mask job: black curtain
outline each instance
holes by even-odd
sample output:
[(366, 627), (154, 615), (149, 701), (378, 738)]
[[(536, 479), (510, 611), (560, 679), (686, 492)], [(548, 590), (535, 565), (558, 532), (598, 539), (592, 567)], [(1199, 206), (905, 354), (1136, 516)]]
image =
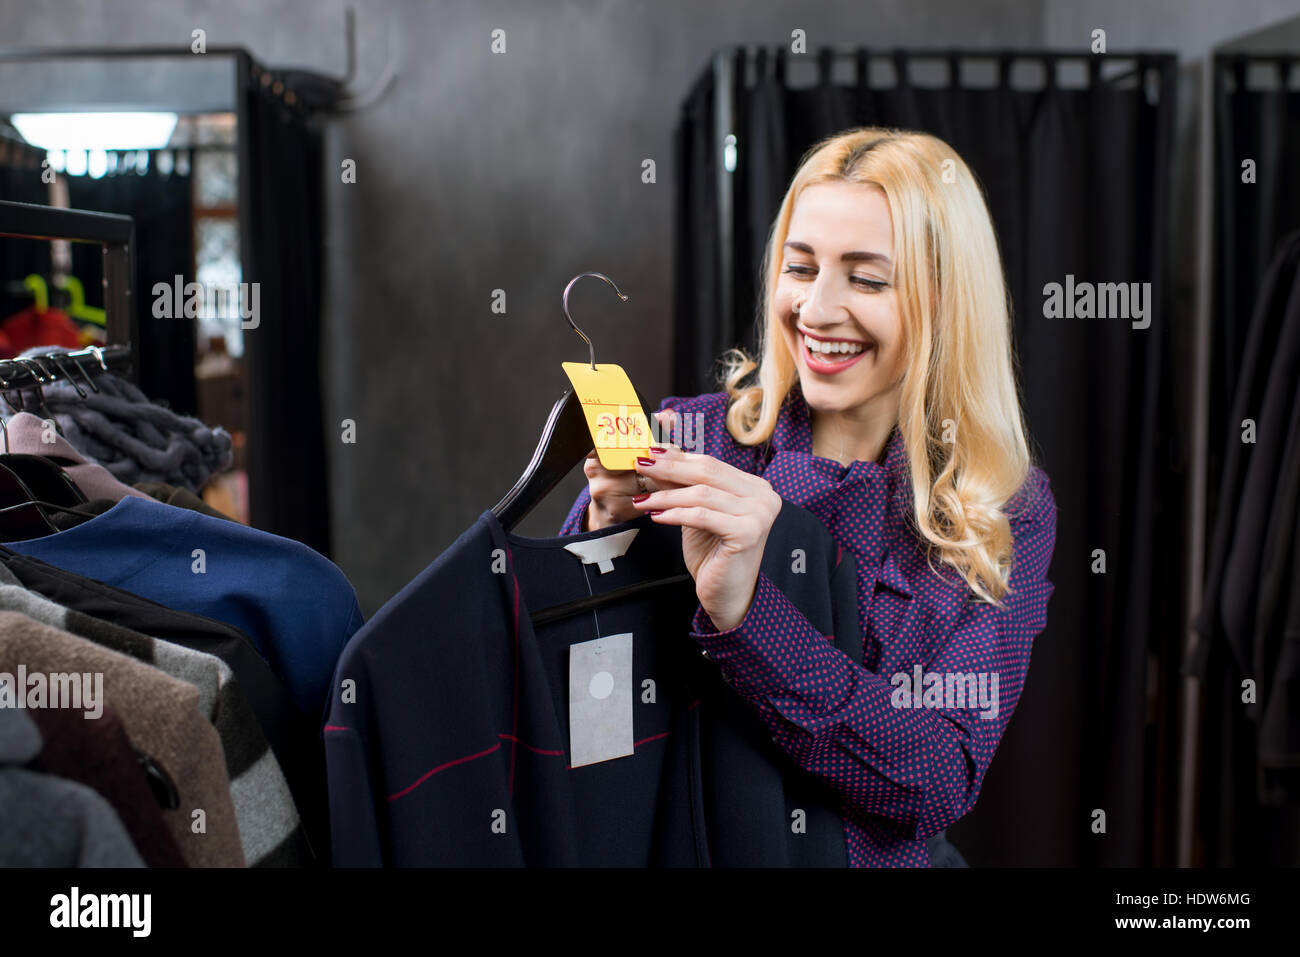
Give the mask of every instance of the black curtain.
[[(0, 320), (30, 305), (31, 299), (26, 294), (8, 289), (11, 282), (20, 283), (25, 276), (33, 273), (48, 277), (51, 269), (51, 248), (49, 242), (0, 236)], [(48, 206), (48, 185), (43, 181), (41, 164), (46, 153), (19, 141), (0, 136), (0, 200)]]
[[(71, 208), (129, 215), (135, 222), (135, 274), (132, 288), (138, 320), (137, 342), (133, 343), (139, 388), (152, 400), (163, 402), (179, 414), (197, 415), (195, 321), (183, 318), (161, 319), (153, 317), (153, 285), (161, 281), (171, 286), (176, 275), (193, 280), (193, 227), (191, 185), (192, 155), (189, 151), (168, 151), (168, 160), (160, 162), (161, 151), (110, 152), (110, 171), (98, 179), (85, 175), (66, 177)], [(88, 304), (103, 307), (102, 252), (97, 246), (73, 244), (73, 274), (83, 282)]]
[(323, 233), (323, 149), (317, 114), (309, 104), (333, 95), (307, 76), (292, 78), (266, 72), (246, 59), (240, 66), (241, 238), (245, 281), (260, 284), (260, 322), (243, 332), (250, 398), (248, 463), (251, 522), (256, 527), (300, 541), (325, 555), (330, 555), (329, 499), (320, 369)]
[[(1192, 671), (1202, 680), (1202, 744), (1197, 778), (1198, 830), (1203, 842), (1203, 861), (1210, 866), (1294, 866), (1300, 853), (1300, 808), (1261, 803), (1258, 726), (1241, 704), (1243, 674), (1226, 640), (1218, 613), (1223, 557), (1233, 541), (1240, 511), (1242, 480), (1252, 457), (1277, 451), (1277, 437), (1261, 431), (1257, 447), (1246, 447), (1231, 461), (1228, 450), (1241, 441), (1241, 426), (1233, 413), (1236, 400), (1257, 421), (1261, 418), (1267, 373), (1277, 343), (1279, 306), (1292, 297), (1289, 274), (1282, 282), (1275, 305), (1260, 302), (1264, 276), (1274, 262), (1285, 237), (1300, 228), (1300, 92), (1287, 87), (1298, 58), (1231, 55), (1215, 58), (1215, 308), (1211, 331), (1208, 497), (1210, 563), (1207, 568), (1205, 609), (1197, 626), (1205, 636), (1201, 658)], [(1245, 369), (1243, 365), (1252, 318), (1265, 323), (1262, 353)], [(1243, 162), (1253, 160), (1253, 182), (1247, 181)], [(1263, 569), (1265, 576), (1281, 570)]]
[[(1184, 585), (1181, 580), (1184, 464), (1168, 424), (1179, 411), (1160, 373), (1172, 323), (1189, 321), (1165, 313), (1165, 249), (1173, 139), (1175, 63), (1172, 55), (1107, 56), (1132, 67), (1124, 76), (1101, 76), (1101, 57), (1087, 62), (1080, 88), (1058, 82), (1059, 58), (1031, 53), (924, 55), (859, 51), (854, 58), (856, 82), (838, 82), (829, 50), (817, 54), (818, 81), (800, 89), (786, 83), (791, 57), (783, 50), (728, 51), (735, 82), (722, 90), (712, 68), (691, 88), (676, 135), (680, 190), (677, 231), (674, 393), (715, 392), (714, 361), (723, 348), (740, 342), (754, 348), (763, 244), (798, 162), (818, 138), (858, 125), (895, 126), (933, 133), (953, 145), (983, 182), (1005, 261), (1031, 444), (1052, 480), (1060, 514), (1051, 578), (1056, 587), (1046, 630), (1035, 642), (1029, 681), (972, 812), (947, 834), (973, 865), (1136, 865), (1168, 858), (1176, 782), (1172, 779)], [(1069, 274), (1079, 282), (1150, 283), (1150, 327), (1139, 330), (1123, 319), (1050, 319), (1043, 317), (1044, 284), (1066, 282)], [(717, 185), (728, 156), (715, 111), (719, 92), (734, 112), (735, 154), (730, 207)], [(967, 85), (959, 68), (967, 58), (997, 62), (991, 85)], [(920, 58), (946, 68), (947, 82), (918, 86), (911, 76)], [(1148, 714), (1148, 660), (1156, 662), (1161, 706)], [(1035, 89), (1012, 83), (1012, 69), (1038, 73)], [(879, 58), (893, 85), (873, 85), (872, 63)], [(1106, 573), (1091, 572), (1095, 549), (1106, 552)], [(1091, 830), (1097, 809), (1105, 812), (1105, 834)], [(729, 248), (718, 233), (732, 235), (731, 277), (725, 272)]]
[[(1296, 57), (1263, 58), (1219, 55), (1214, 62), (1216, 178), (1215, 186), (1216, 268), (1210, 403), (1210, 436), (1221, 437), (1236, 386), (1247, 330), (1261, 282), (1283, 236), (1300, 226), (1300, 185), (1296, 175), (1300, 154), (1300, 91), (1287, 89), (1289, 76), (1297, 61)], [(1222, 463), (1222, 450), (1212, 441), (1209, 475), (1216, 486)], [(1243, 162), (1253, 160), (1254, 183), (1243, 182)], [(1272, 73), (1270, 86), (1264, 76), (1249, 82), (1248, 73)]]

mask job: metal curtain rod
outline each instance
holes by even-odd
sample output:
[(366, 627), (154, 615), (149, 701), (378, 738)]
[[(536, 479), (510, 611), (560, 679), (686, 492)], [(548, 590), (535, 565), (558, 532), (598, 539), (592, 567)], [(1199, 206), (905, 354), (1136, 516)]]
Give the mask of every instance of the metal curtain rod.
[(1216, 53), (1214, 58), (1217, 64), (1226, 66), (1238, 63), (1272, 62), (1292, 64), (1300, 61), (1300, 51), (1279, 51), (1277, 52), (1236, 52)]
[[(1177, 68), (1177, 55), (1171, 53), (1141, 52), (1108, 54), (1104, 57), (1076, 51), (1050, 50), (1032, 50), (880, 49), (823, 46), (802, 54), (793, 54), (784, 46), (740, 45), (721, 50), (714, 58), (713, 71), (747, 78), (749, 64), (754, 64), (762, 71), (766, 60), (768, 70), (775, 69), (778, 78), (783, 78), (787, 68), (800, 61), (815, 65), (820, 72), (821, 82), (828, 82), (833, 61), (856, 60), (859, 83), (864, 82), (866, 70), (873, 61), (890, 63), (903, 83), (913, 63), (942, 63), (948, 66), (950, 84), (961, 83), (958, 73), (961, 63), (996, 63), (999, 75), (999, 84), (1007, 84), (1012, 67), (1019, 63), (1036, 64), (1046, 71), (1046, 86), (1054, 86), (1057, 65), (1068, 63), (1087, 65), (1092, 88), (1114, 87), (1152, 71), (1166, 77), (1172, 76)], [(1120, 65), (1122, 71), (1103, 76), (1103, 68), (1108, 63)], [(735, 61), (735, 68), (719, 67), (718, 59)]]
[[(804, 54), (792, 54), (784, 45), (769, 46), (750, 44), (732, 46), (731, 51), (755, 54), (762, 51), (783, 53), (788, 58), (814, 60), (824, 51), (837, 58), (855, 58), (861, 55), (880, 59), (900, 57), (909, 59), (1022, 60), (1068, 60), (1095, 61), (1099, 56), (1088, 52), (1060, 49), (1040, 49), (914, 48), (879, 48), (827, 45), (811, 48)], [(1112, 52), (1105, 55), (1105, 60), (1144, 60), (1156, 65), (1177, 62), (1177, 54), (1169, 52)]]

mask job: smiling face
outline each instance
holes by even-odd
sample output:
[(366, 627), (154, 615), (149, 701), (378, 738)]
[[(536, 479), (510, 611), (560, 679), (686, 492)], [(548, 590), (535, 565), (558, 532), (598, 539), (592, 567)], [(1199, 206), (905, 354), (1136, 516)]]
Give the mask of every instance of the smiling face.
[(821, 182), (801, 191), (792, 212), (774, 299), (786, 344), (796, 365), (804, 397), (811, 409), (862, 424), (892, 424), (897, 418), (899, 388), (904, 365), (902, 321), (894, 281), (896, 267), (891, 214), (885, 194), (877, 187), (845, 182)]

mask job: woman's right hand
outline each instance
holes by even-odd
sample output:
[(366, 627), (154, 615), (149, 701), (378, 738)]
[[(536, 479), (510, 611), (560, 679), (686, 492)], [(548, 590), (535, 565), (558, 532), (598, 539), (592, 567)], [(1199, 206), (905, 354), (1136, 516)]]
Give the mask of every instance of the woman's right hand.
[[(594, 448), (584, 460), (584, 472), (588, 479), (591, 503), (587, 506), (583, 531), (593, 531), (636, 518), (643, 513), (632, 504), (632, 497), (661, 489), (682, 487), (674, 483), (657, 484), (647, 476), (644, 491), (637, 480), (639, 474), (634, 470), (610, 470), (603, 467)], [(673, 410), (666, 409), (654, 413), (658, 426), (655, 431), (661, 435), (674, 435), (672, 424)], [(663, 448), (672, 444), (660, 440), (657, 445)]]

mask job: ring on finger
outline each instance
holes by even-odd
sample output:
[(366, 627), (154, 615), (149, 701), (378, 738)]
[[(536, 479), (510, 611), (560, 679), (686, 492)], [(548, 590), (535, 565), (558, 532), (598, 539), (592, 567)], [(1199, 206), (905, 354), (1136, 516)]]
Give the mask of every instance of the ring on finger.
[(636, 477), (638, 486), (641, 492), (644, 493), (648, 491), (646, 484), (646, 477), (638, 473)]

